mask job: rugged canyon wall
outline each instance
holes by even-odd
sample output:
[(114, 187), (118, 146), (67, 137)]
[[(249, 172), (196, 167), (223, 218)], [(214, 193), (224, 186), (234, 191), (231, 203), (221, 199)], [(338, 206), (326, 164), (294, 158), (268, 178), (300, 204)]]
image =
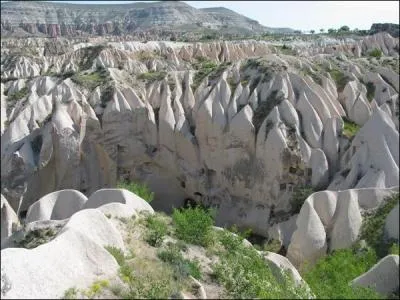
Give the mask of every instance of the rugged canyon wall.
[[(22, 216), (31, 204), (52, 191), (73, 188), (87, 195), (103, 187), (113, 187), (118, 179), (126, 178), (147, 183), (156, 194), (153, 207), (167, 211), (180, 206), (189, 198), (217, 209), (217, 223), (252, 227), (257, 234), (266, 235), (271, 224), (285, 220), (291, 215), (293, 191), (307, 185), (315, 189), (338, 190), (369, 187), (390, 188), (399, 184), (399, 106), (398, 55), (395, 51), (399, 41), (385, 34), (378, 34), (351, 45), (342, 44), (338, 54), (329, 52), (332, 46), (321, 47), (315, 54), (312, 47), (288, 54), (264, 42), (251, 41), (195, 43), (108, 41), (69, 41), (44, 53), (49, 47), (44, 40), (10, 41), (2, 45), (1, 124), (1, 190), (14, 210)], [(382, 60), (366, 59), (365, 53), (376, 48), (382, 49)], [(36, 54), (15, 54), (15, 48), (28, 44), (25, 50), (34, 50)]]

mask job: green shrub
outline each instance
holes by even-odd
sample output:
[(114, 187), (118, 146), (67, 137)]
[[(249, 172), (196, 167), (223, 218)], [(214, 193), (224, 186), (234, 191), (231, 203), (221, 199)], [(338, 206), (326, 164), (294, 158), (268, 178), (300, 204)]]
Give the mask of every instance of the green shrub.
[(356, 135), (360, 128), (360, 126), (355, 123), (344, 117), (343, 118), (344, 124), (343, 133), (341, 133), (349, 139), (351, 139)]
[(389, 253), (387, 254), (400, 255), (400, 249), (399, 245), (400, 246), (398, 242), (397, 243), (393, 243), (391, 247), (389, 249)]
[(7, 100), (12, 101), (17, 101), (25, 97), (28, 93), (28, 89), (29, 88), (25, 87), (23, 88), (17, 92), (8, 95), (8, 96)]
[(163, 238), (167, 233), (168, 231), (166, 222), (159, 217), (155, 215), (148, 215), (146, 219), (146, 226), (149, 230), (145, 238), (146, 240), (150, 245), (154, 247), (158, 247), (162, 244)]
[(126, 181), (121, 181), (117, 183), (117, 188), (124, 189), (125, 189), (135, 194), (143, 199), (149, 203), (154, 199), (154, 193), (150, 191), (147, 185), (145, 184), (138, 183)]
[(184, 279), (190, 275), (197, 279), (201, 279), (201, 274), (200, 267), (198, 261), (191, 261), (187, 259), (184, 259), (177, 245), (170, 245), (166, 248), (158, 252), (158, 256), (161, 260), (170, 264), (174, 271), (175, 279), (180, 280)]
[(374, 49), (369, 52), (369, 56), (371, 57), (375, 57), (375, 58), (379, 59), (381, 58), (383, 54), (381, 50), (376, 48)]
[(306, 269), (302, 277), (308, 284), (318, 299), (380, 299), (380, 297), (374, 290), (365, 288), (352, 288), (349, 282), (367, 271), (376, 263), (377, 259), (376, 255), (372, 248), (357, 253), (351, 249), (334, 250), (331, 255), (326, 256), (322, 258), (312, 267)]
[(271, 239), (266, 243), (264, 244), (263, 249), (263, 250), (271, 252), (278, 253), (280, 250), (282, 246), (281, 242), (280, 241), (275, 239)]
[(151, 71), (149, 72), (143, 73), (138, 75), (137, 78), (149, 82), (159, 81), (164, 79), (166, 77), (167, 73), (163, 71), (161, 72)]
[(339, 92), (342, 92), (344, 89), (346, 85), (350, 80), (350, 78), (341, 71), (338, 69), (335, 68), (328, 71), (332, 77), (336, 84), (338, 93)]
[(375, 249), (378, 257), (383, 257), (389, 253), (389, 249), (391, 245), (392, 246), (391, 242), (386, 240), (384, 236), (384, 227), (387, 216), (390, 212), (399, 202), (399, 193), (396, 193), (391, 196), (384, 199), (384, 200), (373, 214), (364, 218), (361, 229), (360, 235), (360, 239), (364, 239), (368, 245)]
[(100, 86), (104, 84), (109, 81), (109, 77), (107, 72), (106, 69), (102, 68), (98, 68), (95, 72), (87, 74), (81, 73), (77, 73), (72, 76), (71, 79), (73, 82), (90, 90), (94, 90), (97, 86)]
[(84, 291), (84, 295), (88, 297), (88, 298), (92, 298), (97, 295), (101, 292), (103, 288), (105, 288), (109, 286), (109, 282), (106, 280), (98, 280), (93, 283), (88, 290)]
[(63, 299), (77, 299), (78, 289), (74, 288), (68, 288), (70, 289), (66, 290), (63, 296)]
[(291, 208), (292, 214), (296, 214), (300, 212), (302, 206), (305, 201), (311, 194), (315, 192), (314, 189), (310, 186), (298, 186), (293, 189), (293, 192), (292, 197), (290, 202), (291, 204)]
[(367, 92), (368, 93), (366, 95), (368, 100), (370, 103), (373, 99), (375, 94), (375, 90), (376, 88), (373, 82), (367, 82), (366, 86)]
[(213, 216), (214, 216), (214, 212), (210, 210), (207, 210), (197, 207), (193, 208), (189, 208), (180, 210), (174, 209), (172, 217), (175, 225), (176, 232), (176, 236), (180, 239), (185, 241), (189, 243), (196, 244), (204, 246), (209, 246), (212, 242), (212, 234), (213, 232), (212, 227), (214, 223)]
[(113, 255), (116, 260), (118, 264), (118, 265), (122, 266), (125, 262), (125, 256), (122, 250), (119, 248), (112, 246), (105, 246), (105, 248), (109, 253)]
[(48, 242), (54, 238), (57, 233), (53, 228), (42, 228), (44, 229), (39, 229), (33, 230), (27, 233), (22, 240), (18, 241), (15, 241), (16, 246), (28, 249), (32, 249), (37, 247)]
[(306, 298), (306, 291), (302, 288), (295, 288), (292, 280), (288, 277), (281, 281), (277, 281), (264, 259), (253, 247), (247, 247), (243, 245), (243, 238), (239, 236), (235, 236), (226, 231), (218, 232), (219, 239), (224, 246), (225, 250), (220, 256), (220, 261), (213, 268), (213, 275), (219, 283), (225, 287), (230, 297), (237, 299), (250, 299), (254, 298), (269, 299), (283, 299)]

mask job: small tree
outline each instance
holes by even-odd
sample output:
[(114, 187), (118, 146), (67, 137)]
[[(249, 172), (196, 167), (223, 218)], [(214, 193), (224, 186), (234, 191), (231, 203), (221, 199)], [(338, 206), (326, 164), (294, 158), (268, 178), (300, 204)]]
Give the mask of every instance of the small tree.
[(324, 29), (320, 29), (320, 33), (323, 33), (324, 31)]
[(347, 26), (343, 26), (338, 30), (341, 32), (349, 32), (350, 30), (351, 29)]
[(329, 29), (328, 30), (328, 34), (332, 34), (336, 33), (336, 30), (332, 28), (331, 28)]
[(315, 30), (310, 30), (311, 34), (314, 34), (315, 32)]

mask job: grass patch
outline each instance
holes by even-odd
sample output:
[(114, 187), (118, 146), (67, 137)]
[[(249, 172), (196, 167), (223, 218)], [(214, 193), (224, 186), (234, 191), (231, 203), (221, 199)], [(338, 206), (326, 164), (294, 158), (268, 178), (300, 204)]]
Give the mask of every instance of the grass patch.
[(355, 123), (344, 117), (343, 116), (344, 125), (343, 132), (342, 134), (349, 139), (351, 139), (356, 135), (360, 128), (360, 126)]
[(95, 46), (91, 46), (79, 49), (78, 51), (80, 52), (82, 58), (79, 63), (79, 69), (82, 70), (90, 69), (92, 66), (95, 59), (99, 56), (100, 52), (104, 50), (106, 47), (106, 45), (97, 45)]
[(343, 249), (333, 251), (331, 255), (326, 256), (320, 259), (313, 267), (306, 269), (302, 277), (308, 284), (318, 299), (379, 299), (381, 298), (374, 290), (366, 288), (354, 288), (349, 285), (349, 282), (369, 270), (376, 262), (377, 258), (373, 249), (367, 249), (364, 251), (357, 251), (354, 249)]
[(94, 90), (97, 86), (100, 86), (104, 84), (110, 80), (110, 76), (109, 78), (106, 68), (98, 68), (95, 72), (87, 74), (81, 73), (77, 73), (72, 76), (71, 79), (73, 82), (90, 90)]
[(125, 261), (125, 256), (122, 250), (119, 248), (112, 246), (105, 246), (105, 248), (116, 260), (119, 266), (120, 264), (120, 266), (124, 265)]
[(137, 74), (137, 79), (143, 80), (149, 82), (149, 83), (162, 80), (166, 77), (167, 73), (163, 71), (161, 72), (151, 71), (149, 72), (142, 73), (138, 75)]
[(175, 228), (175, 233), (178, 238), (189, 243), (203, 246), (207, 246), (212, 244), (213, 238), (213, 232), (212, 228), (214, 221), (215, 212), (211, 210), (203, 209), (199, 207), (194, 208), (180, 209), (174, 209), (172, 217)]
[(197, 62), (192, 65), (196, 72), (193, 78), (193, 83), (191, 87), (194, 92), (204, 79), (206, 77), (212, 72), (217, 69), (218, 65), (212, 61), (203, 58), (199, 58)]
[(27, 96), (28, 92), (28, 88), (26, 87), (23, 88), (17, 92), (10, 94), (7, 95), (7, 100), (12, 101), (17, 101)]
[(201, 279), (201, 273), (199, 263), (198, 261), (193, 261), (186, 259), (184, 259), (180, 251), (180, 247), (175, 244), (169, 244), (167, 248), (162, 250), (158, 252), (158, 256), (162, 261), (170, 264), (174, 271), (174, 276), (176, 280), (182, 280), (190, 275), (197, 279)]
[(367, 92), (366, 96), (369, 102), (371, 102), (373, 99), (375, 94), (375, 90), (376, 88), (373, 82), (367, 82), (366, 86)]
[(341, 71), (338, 69), (335, 68), (328, 71), (335, 82), (336, 83), (337, 89), (338, 92), (342, 92), (344, 89), (346, 85), (350, 80), (350, 77), (346, 75)]
[(293, 189), (293, 192), (292, 197), (290, 202), (291, 204), (291, 210), (292, 214), (296, 214), (300, 212), (302, 206), (306, 200), (311, 194), (315, 192), (313, 188), (310, 186), (298, 186)]
[[(400, 193), (396, 193), (391, 196), (386, 198), (376, 210), (373, 214), (364, 218), (360, 233), (360, 239), (364, 239), (368, 245), (372, 247), (380, 258), (386, 256), (389, 252), (389, 250), (392, 245), (391, 241), (387, 241), (384, 236), (384, 229), (386, 218), (390, 212), (399, 202)], [(396, 246), (391, 250), (395, 251)], [(397, 252), (398, 250), (398, 244), (397, 246)]]
[(271, 252), (278, 253), (280, 250), (282, 246), (281, 242), (280, 241), (275, 239), (271, 239), (263, 245), (263, 250)]
[(378, 59), (380, 59), (381, 58), (383, 54), (381, 50), (376, 48), (372, 50), (367, 54), (371, 57), (374, 57)]
[(296, 51), (289, 46), (285, 45), (281, 46), (275, 46), (278, 50), (280, 52), (285, 55), (289, 55), (294, 56), (297, 54)]
[(284, 299), (307, 298), (307, 293), (304, 288), (300, 287), (295, 288), (293, 282), (289, 276), (285, 275), (285, 280), (277, 281), (261, 255), (252, 247), (246, 247), (243, 243), (243, 237), (233, 235), (226, 231), (218, 232), (219, 238), (225, 249), (220, 254), (220, 262), (213, 267), (213, 275), (219, 283), (225, 287), (230, 297), (237, 299), (252, 299), (256, 298), (267, 299)]
[(150, 191), (147, 185), (145, 184), (138, 183), (126, 181), (121, 181), (117, 183), (117, 188), (121, 189), (125, 189), (135, 194), (143, 199), (147, 202), (150, 203), (154, 198), (154, 193)]
[(83, 292), (84, 295), (89, 298), (92, 298), (98, 295), (104, 289), (102, 288), (107, 288), (109, 285), (109, 281), (107, 280), (97, 280), (99, 281), (95, 281), (89, 288), (89, 289)]
[(156, 215), (148, 215), (145, 220), (146, 222), (145, 224), (149, 231), (147, 233), (145, 239), (150, 245), (154, 247), (158, 247), (161, 246), (163, 239), (164, 236), (168, 233), (167, 224), (163, 219)]

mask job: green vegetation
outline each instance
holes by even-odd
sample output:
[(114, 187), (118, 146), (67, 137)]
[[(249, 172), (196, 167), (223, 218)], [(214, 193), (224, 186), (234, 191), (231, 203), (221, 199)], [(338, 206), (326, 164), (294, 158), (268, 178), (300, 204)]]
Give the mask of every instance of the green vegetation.
[(375, 94), (375, 90), (376, 88), (373, 82), (367, 82), (366, 86), (367, 92), (368, 93), (366, 95), (368, 100), (370, 103), (373, 99)]
[(149, 72), (142, 73), (138, 75), (137, 74), (137, 79), (144, 80), (148, 82), (153, 82), (162, 80), (166, 77), (167, 73), (163, 71), (161, 72), (151, 71)]
[(399, 255), (400, 255), (400, 246), (398, 242), (397, 243), (393, 243), (391, 247), (390, 246), (388, 254)]
[(311, 186), (307, 186), (301, 185), (303, 186), (298, 186), (293, 189), (293, 192), (292, 197), (290, 202), (291, 204), (291, 210), (292, 214), (296, 214), (299, 213), (301, 208), (305, 201), (309, 196), (315, 192), (313, 188)]
[(184, 259), (182, 255), (178, 246), (173, 244), (169, 244), (167, 248), (162, 250), (158, 252), (158, 256), (162, 261), (170, 264), (174, 271), (174, 275), (177, 280), (182, 280), (190, 275), (197, 279), (201, 279), (201, 274), (200, 267), (198, 261), (191, 261), (187, 259)]
[(279, 93), (280, 92), (276, 90), (272, 92), (271, 93), (266, 100), (267, 101), (260, 102), (259, 106), (258, 107), (254, 113), (252, 121), (256, 130), (256, 132), (258, 132), (262, 124), (265, 119), (276, 105), (279, 105), (284, 99), (283, 95)]
[(250, 299), (254, 298), (269, 299), (283, 299), (308, 298), (307, 292), (304, 288), (300, 287), (295, 288), (292, 279), (286, 274), (282, 272), (282, 276), (286, 279), (277, 281), (264, 259), (253, 247), (246, 247), (243, 243), (243, 238), (239, 236), (235, 236), (227, 231), (218, 232), (218, 237), (224, 248), (219, 254), (220, 260), (214, 267), (214, 275), (217, 281), (225, 287), (228, 292), (230, 297), (237, 299)]
[(53, 228), (45, 228), (43, 229), (38, 229), (30, 231), (26, 234), (22, 240), (18, 241), (16, 240), (14, 241), (17, 247), (20, 247), (28, 249), (32, 249), (37, 247), (48, 242), (54, 238), (57, 233)]
[(82, 292), (87, 297), (91, 299), (96, 296), (101, 292), (103, 288), (105, 288), (109, 286), (109, 282), (106, 280), (98, 280), (93, 283), (88, 290)]
[(364, 251), (358, 251), (355, 249), (342, 249), (333, 251), (331, 255), (326, 256), (322, 258), (311, 268), (306, 268), (302, 277), (308, 284), (318, 299), (379, 299), (381, 298), (374, 290), (365, 288), (353, 288), (349, 282), (367, 271), (375, 264), (377, 259), (375, 253), (371, 248)]
[[(379, 257), (383, 257), (389, 253), (389, 248), (393, 245), (391, 241), (387, 241), (384, 236), (384, 229), (385, 221), (387, 216), (394, 207), (399, 203), (400, 194), (396, 193), (391, 196), (384, 199), (384, 200), (372, 215), (364, 217), (360, 235), (360, 239), (364, 239), (367, 243), (370, 246), (374, 249)], [(392, 250), (395, 251), (396, 249), (395, 245)]]
[(336, 68), (334, 68), (328, 71), (332, 77), (336, 84), (338, 92), (342, 92), (344, 89), (346, 85), (350, 80), (350, 77), (349, 77), (343, 73), (343, 72)]
[(197, 71), (196, 72), (193, 79), (193, 83), (191, 87), (194, 92), (204, 79), (204, 78), (213, 74), (214, 74), (214, 76), (224, 70), (224, 63), (219, 66), (217, 64), (210, 60), (201, 57), (199, 58), (198, 58), (196, 63), (193, 64), (193, 68)]
[(118, 265), (122, 266), (125, 262), (125, 256), (122, 250), (119, 248), (112, 246), (105, 246), (105, 248), (116, 260), (118, 264)]
[(345, 136), (349, 139), (351, 139), (356, 135), (360, 128), (360, 126), (355, 123), (344, 117), (343, 118), (344, 124), (343, 135)]
[(282, 246), (281, 242), (278, 240), (272, 239), (263, 245), (263, 250), (271, 252), (278, 253)]
[(283, 46), (275, 46), (278, 50), (280, 52), (285, 55), (289, 55), (294, 56), (297, 54), (296, 51), (291, 48), (291, 47), (284, 44)]
[(174, 209), (172, 217), (176, 229), (175, 233), (178, 238), (189, 243), (204, 246), (208, 246), (212, 244), (213, 240), (213, 227), (214, 221), (213, 219), (215, 211), (203, 209), (199, 207), (189, 208), (181, 210)]
[(126, 181), (121, 181), (117, 183), (117, 188), (121, 189), (125, 189), (135, 194), (143, 199), (149, 203), (154, 199), (154, 193), (150, 191), (147, 185), (145, 184), (138, 183)]
[(97, 45), (95, 46), (85, 47), (78, 50), (80, 52), (81, 56), (81, 61), (77, 64), (79, 64), (79, 69), (82, 70), (86, 70), (92, 68), (94, 60), (99, 56), (101, 51), (103, 51), (106, 47), (106, 45)]
[(10, 94), (8, 94), (8, 96), (7, 100), (12, 101), (17, 101), (25, 97), (28, 93), (28, 89), (29, 88), (25, 87), (23, 88), (17, 92)]
[(374, 57), (378, 59), (380, 59), (381, 58), (383, 54), (381, 50), (376, 48), (372, 50), (368, 53), (370, 57)]
[(72, 76), (71, 79), (73, 82), (90, 90), (94, 90), (97, 86), (101, 86), (107, 83), (110, 79), (110, 78), (106, 69), (104, 68), (98, 68), (95, 72), (87, 74), (80, 72), (82, 73), (77, 73)]
[(64, 294), (63, 299), (77, 299), (78, 289), (74, 288), (69, 288), (71, 289), (66, 290)]
[(161, 246), (163, 239), (164, 236), (168, 233), (167, 226), (166, 222), (157, 215), (150, 215), (146, 217), (146, 226), (149, 230), (146, 236), (146, 240), (150, 245), (154, 247), (158, 247)]

